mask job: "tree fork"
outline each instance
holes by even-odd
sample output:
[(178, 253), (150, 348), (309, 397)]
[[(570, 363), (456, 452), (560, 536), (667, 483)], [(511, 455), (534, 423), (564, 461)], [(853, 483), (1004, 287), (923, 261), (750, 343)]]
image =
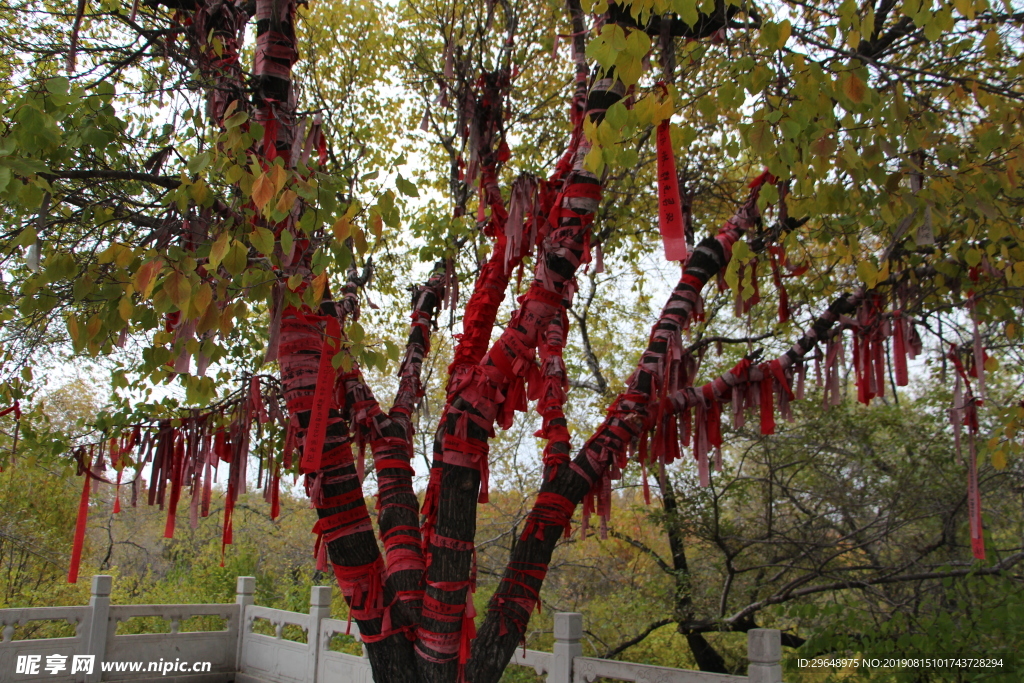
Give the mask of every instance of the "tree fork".
[[(496, 683), (524, 634), (530, 613), (539, 600), (539, 592), (555, 546), (567, 528), (573, 511), (602, 476), (618, 454), (624, 454), (630, 440), (640, 433), (656, 393), (671, 335), (678, 335), (693, 311), (701, 289), (729, 260), (732, 244), (757, 221), (756, 187), (751, 196), (717, 236), (707, 238), (698, 245), (653, 329), (650, 341), (627, 388), (610, 407), (606, 418), (569, 466), (545, 473), (545, 481), (511, 557), (500, 585), (492, 598), (467, 668), (467, 678), (475, 683)], [(560, 498), (568, 502), (564, 509), (554, 510), (551, 502)]]
[[(459, 661), (468, 658), (469, 632), (472, 627), (466, 614), (471, 589), (477, 503), (482, 471), (486, 466), (487, 442), (496, 420), (506, 427), (510, 424), (512, 410), (525, 405), (525, 395), (520, 396), (524, 375), (533, 364), (534, 350), (568, 295), (567, 288), (586, 252), (590, 226), (600, 192), (600, 182), (582, 167), (589, 144), (577, 133), (571, 155), (572, 170), (557, 208), (557, 225), (545, 239), (538, 261), (534, 281), (505, 332), (480, 363), (461, 376), (453, 376), (449, 389), (451, 398), (435, 443), (435, 463), (424, 507), (428, 562), (423, 619), (417, 633), (417, 659), (423, 681), (446, 681), (458, 675)], [(625, 94), (625, 87), (615, 78), (604, 78), (593, 85), (586, 110), (595, 118)], [(500, 406), (497, 396), (506, 397)]]

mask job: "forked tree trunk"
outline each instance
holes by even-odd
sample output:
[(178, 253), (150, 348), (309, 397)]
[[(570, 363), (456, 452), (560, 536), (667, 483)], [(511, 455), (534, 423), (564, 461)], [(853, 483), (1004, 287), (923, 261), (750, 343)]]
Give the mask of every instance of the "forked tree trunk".
[[(344, 323), (359, 316), (353, 276), (337, 303), (327, 301), (316, 310), (285, 303), (284, 278), (300, 274), (299, 293), (311, 282), (309, 242), (295, 228), (295, 212), (273, 227), (274, 233), (293, 232), (296, 248), (282, 255), (270, 357), (278, 359), (289, 422), (284, 456), (286, 464), (295, 450), (318, 518), (318, 568), (331, 566), (365, 642), (376, 682), (450, 683), (462, 679), (490, 683), (498, 679), (523, 635), (556, 543), (580, 501), (597, 486), (607, 486), (610, 469), (620, 464), (630, 440), (638, 434), (657, 395), (671, 341), (692, 313), (701, 287), (727, 260), (731, 245), (756, 216), (751, 201), (718, 237), (700, 244), (663, 314), (626, 393), (615, 402), (606, 421), (570, 465), (569, 444), (557, 391), (559, 354), (565, 335), (565, 308), (571, 303), (575, 271), (589, 256), (590, 227), (601, 193), (600, 181), (582, 167), (589, 146), (581, 131), (584, 117), (599, 121), (606, 109), (624, 96), (625, 88), (612, 74), (589, 84), (580, 7), (573, 2), (574, 52), (577, 73), (571, 113), (575, 129), (570, 148), (549, 186), (556, 195), (549, 217), (536, 212), (537, 199), (526, 221), (541, 235), (534, 279), (520, 307), (498, 341), (487, 351), (494, 319), (513, 270), (533, 244), (504, 230), (509, 216), (496, 182), (502, 91), (508, 78), (500, 71), (485, 77), (477, 118), (482, 196), (490, 207), (495, 249), (468, 304), (465, 332), (452, 365), (448, 401), (437, 430), (433, 464), (421, 522), (412, 485), (412, 413), (422, 392), (418, 372), (429, 346), (429, 330), (447, 283), (441, 267), (417, 293), (398, 395), (390, 412), (384, 414), (356, 366), (339, 374), (330, 361), (338, 351)], [(478, 636), (473, 638), (474, 542), (478, 501), (485, 500), (488, 444), (496, 423), (507, 429), (515, 410), (526, 409), (526, 380), (537, 381), (537, 351), (553, 379), (542, 407), (549, 444), (546, 479)], [(278, 159), (289, 169), (304, 144), (297, 124), (290, 68), (296, 59), (294, 0), (256, 0), (257, 42), (254, 69), (254, 118), (266, 131), (257, 155), (265, 171)], [(378, 480), (378, 525), (385, 552), (380, 552), (361, 487), (362, 450), (369, 447)], [(529, 194), (530, 180), (511, 193)], [(213, 103), (220, 116), (226, 103)]]

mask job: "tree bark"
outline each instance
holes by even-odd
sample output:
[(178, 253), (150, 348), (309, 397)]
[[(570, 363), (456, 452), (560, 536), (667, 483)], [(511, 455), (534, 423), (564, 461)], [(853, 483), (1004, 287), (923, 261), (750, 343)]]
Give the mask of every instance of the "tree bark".
[(718, 236), (705, 239), (693, 253), (679, 282), (654, 327), (650, 342), (625, 390), (610, 407), (605, 420), (569, 466), (553, 468), (546, 472), (537, 502), (531, 510), (523, 532), (516, 545), (500, 585), (490, 602), (488, 614), (481, 628), (467, 667), (467, 678), (475, 683), (496, 683), (524, 634), (532, 609), (539, 603), (539, 592), (555, 546), (568, 527), (573, 510), (613, 466), (622, 461), (629, 443), (644, 428), (664, 374), (670, 338), (678, 335), (692, 314), (701, 289), (728, 261), (732, 244), (757, 220), (756, 191)]

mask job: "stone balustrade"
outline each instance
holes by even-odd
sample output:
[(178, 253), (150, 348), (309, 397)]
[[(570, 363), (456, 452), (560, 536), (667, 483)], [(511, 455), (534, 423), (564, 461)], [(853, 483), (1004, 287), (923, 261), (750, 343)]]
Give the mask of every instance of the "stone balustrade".
[[(313, 587), (309, 613), (303, 614), (254, 605), (255, 578), (238, 577), (236, 603), (209, 605), (110, 605), (111, 576), (94, 576), (89, 606), (0, 609), (0, 680), (15, 683), (97, 683), (101, 681), (131, 683), (370, 683), (373, 676), (364, 650), (362, 656), (331, 650), (332, 640), (341, 633), (359, 638), (357, 625), (330, 618), (331, 587)], [(554, 652), (517, 650), (510, 664), (533, 668), (538, 676), (546, 674), (546, 683), (591, 683), (600, 678), (643, 683), (781, 683), (781, 639), (778, 629), (756, 629), (748, 632), (748, 676), (734, 676), (582, 657), (583, 621), (579, 613), (557, 613), (554, 617)], [(119, 633), (119, 625), (134, 619), (157, 619), (168, 623), (159, 633)], [(42, 622), (44, 636), (47, 622), (75, 635), (18, 639), (18, 629)], [(191, 624), (209, 625), (215, 621), (217, 628), (196, 631)], [(92, 668), (84, 671), (91, 656)]]

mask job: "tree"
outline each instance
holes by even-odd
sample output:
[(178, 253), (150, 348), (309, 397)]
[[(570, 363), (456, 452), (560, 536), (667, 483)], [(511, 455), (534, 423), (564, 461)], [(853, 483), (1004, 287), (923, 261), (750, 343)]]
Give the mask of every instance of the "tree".
[[(800, 392), (792, 388), (822, 342), (829, 397), (839, 398), (842, 331), (852, 330), (854, 380), (860, 402), (884, 397), (889, 338), (894, 385), (908, 384), (907, 357), (922, 352), (919, 328), (957, 379), (953, 425), (965, 447), (974, 555), (985, 557), (975, 464), (979, 451), (1004, 464), (1022, 417), (1013, 405), (996, 406), (1005, 435), (981, 444), (977, 407), (1000, 357), (1019, 362), (1018, 325), (1024, 270), (1020, 230), (1020, 16), (985, 2), (770, 4), (715, 2), (569, 4), (565, 17), (511, 2), (383, 7), (353, 3), (345, 17), (319, 4), (299, 14), (296, 2), (153, 1), (129, 8), (111, 1), (90, 12), (83, 0), (72, 17), (11, 5), (2, 9), (13, 30), (3, 38), (8, 64), (0, 196), (11, 218), (2, 239), (5, 396), (19, 400), (30, 390), (32, 356), (69, 340), (74, 354), (111, 358), (122, 404), (96, 421), (103, 439), (74, 450), (83, 475), (117, 478), (149, 461), (149, 501), (168, 505), (167, 534), (173, 534), (182, 493), (192, 490), (190, 515), (206, 515), (216, 459), (230, 463), (223, 541), (231, 543), (233, 501), (246, 486), (250, 445), (260, 447), (257, 483), (273, 501), (284, 471), (303, 473), (317, 514), (319, 566), (330, 564), (365, 639), (377, 680), (496, 680), (523, 634), (551, 557), (577, 506), (607, 518), (612, 487), (634, 451), (642, 467), (660, 470), (691, 446), (705, 485), (721, 441), (721, 405), (757, 410), (766, 436)], [(583, 358), (605, 416), (573, 459), (566, 413), (568, 316), (581, 266), (598, 284), (599, 256), (635, 269), (656, 214), (668, 258), (684, 266), (630, 378), (616, 387), (605, 380), (593, 341), (610, 333), (596, 314), (574, 313)], [(529, 404), (536, 398), (545, 447), (543, 483), (476, 637), (471, 598), (477, 503), (486, 501), (489, 438)], [(458, 308), (457, 272), (481, 260), (453, 353), (422, 512), (412, 484), (412, 417), (422, 390), (421, 369), (440, 304)], [(393, 267), (407, 244), (416, 257), (437, 263), (412, 296), (412, 323), (403, 346), (376, 337), (360, 320), (359, 300), (374, 272), (387, 292), (398, 287)], [(408, 118), (377, 78), (390, 72), (431, 104), (421, 123), (438, 143), (415, 151), (427, 170), (402, 176), (393, 141)], [(567, 26), (574, 72), (571, 94), (533, 68), (559, 26)], [(698, 361), (709, 344), (767, 344), (777, 335), (777, 357), (733, 353), (715, 380), (696, 385)], [(492, 339), (499, 310), (518, 268), (531, 264), (534, 272), (508, 324)], [(385, 413), (366, 381), (370, 369), (386, 370), (388, 357), (398, 362), (394, 405)], [(316, 61), (304, 93), (295, 86), (302, 15)], [(376, 529), (365, 504), (361, 478), (364, 448), (370, 448), (377, 484)], [(175, 377), (185, 391), (182, 400), (149, 401), (143, 387)], [(734, 293), (739, 322), (722, 320), (726, 297), (701, 292), (716, 275)], [(359, 40), (335, 63), (323, 25)], [(772, 278), (777, 317), (759, 308), (758, 270)], [(448, 190), (452, 204), (403, 205), (421, 191)], [(528, 168), (554, 167), (547, 180), (512, 172), (513, 146)], [(697, 241), (693, 217), (699, 207), (715, 229)], [(552, 124), (553, 103), (571, 100), (568, 122)], [(242, 42), (254, 19), (256, 41), (250, 70)], [(783, 350), (805, 317), (815, 321), (789, 351)], [(656, 177), (657, 209), (639, 190)], [(134, 336), (141, 344), (135, 354), (115, 351)], [(163, 98), (184, 103), (165, 112)], [(592, 38), (586, 12), (598, 17)], [(656, 172), (646, 144), (653, 136)]]
[[(661, 494), (663, 509), (648, 512), (668, 537), (667, 550), (618, 525), (610, 533), (649, 557), (654, 572), (663, 572), (670, 579), (662, 584), (665, 598), (645, 619), (649, 623), (607, 651), (613, 655), (637, 644), (657, 629), (672, 623), (685, 638), (700, 669), (728, 673), (724, 649), (707, 639), (711, 635), (767, 626), (783, 628), (783, 645), (799, 649), (799, 657), (834, 656), (841, 647), (856, 652), (910, 653), (942, 650), (925, 639), (941, 642), (958, 628), (949, 606), (963, 595), (976, 595), (972, 612), (998, 621), (1001, 602), (1019, 600), (1019, 574), (1010, 570), (1021, 561), (1021, 551), (1014, 537), (1021, 475), (1016, 465), (999, 470), (989, 465), (979, 468), (979, 484), (984, 493), (988, 534), (1000, 548), (997, 562), (983, 566), (970, 562), (968, 499), (948, 431), (948, 420), (938, 408), (949, 404), (948, 393), (934, 387), (917, 398), (904, 395), (899, 405), (839, 405), (824, 413), (806, 404), (795, 404), (795, 421), (770, 438), (742, 429), (734, 431), (728, 447), (736, 453), (724, 473), (702, 488), (691, 472), (668, 472)], [(961, 638), (976, 637), (992, 652), (1012, 650), (1012, 643), (1002, 639), (1003, 623), (985, 629), (966, 613)], [(997, 598), (984, 584), (994, 576), (1006, 590)], [(1002, 390), (990, 384), (992, 396)]]

